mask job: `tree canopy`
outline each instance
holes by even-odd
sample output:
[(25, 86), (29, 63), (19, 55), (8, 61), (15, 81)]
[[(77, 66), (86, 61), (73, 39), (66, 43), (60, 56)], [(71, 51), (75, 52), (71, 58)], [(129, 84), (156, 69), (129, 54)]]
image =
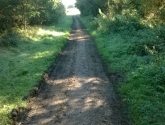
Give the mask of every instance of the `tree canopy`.
[(27, 24), (51, 24), (59, 21), (62, 16), (63, 16), (65, 12), (64, 7), (61, 2), (60, 0), (1, 0), (0, 3), (0, 31), (2, 31), (11, 27), (19, 27), (23, 26), (25, 29)]
[(83, 15), (93, 15), (95, 16), (99, 14), (99, 9), (103, 10), (101, 11), (108, 15), (117, 14), (127, 16), (134, 16), (138, 17), (147, 18), (153, 19), (159, 21), (161, 24), (164, 20), (165, 22), (165, 0), (149, 0), (151, 1), (145, 0), (77, 0), (76, 6), (78, 7), (82, 14)]

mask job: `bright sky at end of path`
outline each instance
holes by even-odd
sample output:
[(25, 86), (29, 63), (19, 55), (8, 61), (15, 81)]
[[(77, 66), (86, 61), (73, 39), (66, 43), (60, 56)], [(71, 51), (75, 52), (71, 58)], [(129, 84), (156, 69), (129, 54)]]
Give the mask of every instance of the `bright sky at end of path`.
[(62, 2), (66, 8), (67, 7), (70, 5), (74, 5), (76, 2), (76, 0), (62, 0)]

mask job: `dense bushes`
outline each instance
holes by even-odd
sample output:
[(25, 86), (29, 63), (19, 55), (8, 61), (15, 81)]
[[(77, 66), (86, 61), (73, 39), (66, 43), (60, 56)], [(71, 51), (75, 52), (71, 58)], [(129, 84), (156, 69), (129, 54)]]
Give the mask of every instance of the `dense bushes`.
[[(122, 84), (119, 84), (118, 89), (122, 97), (123, 101), (127, 104), (128, 108), (129, 115), (132, 120), (133, 124), (138, 125), (163, 125), (165, 122), (165, 109), (162, 108), (165, 103), (164, 101), (165, 97), (165, 55), (165, 28), (164, 23), (165, 21), (161, 14), (164, 10), (165, 2), (164, 0), (152, 0), (149, 2), (146, 0), (129, 0), (125, 1), (121, 0), (107, 0), (107, 2), (103, 4), (105, 8), (100, 10), (98, 9), (99, 14), (95, 17), (81, 18), (87, 26), (95, 38), (98, 49), (108, 68), (110, 72), (118, 73), (123, 77)], [(90, 6), (90, 4), (86, 6)], [(91, 22), (89, 25), (89, 21)]]

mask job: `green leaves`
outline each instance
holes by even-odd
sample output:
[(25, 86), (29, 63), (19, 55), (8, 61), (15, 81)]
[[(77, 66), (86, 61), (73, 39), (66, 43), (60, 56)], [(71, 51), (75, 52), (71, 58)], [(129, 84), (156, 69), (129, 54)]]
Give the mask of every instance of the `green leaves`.
[[(121, 14), (116, 13), (113, 15), (100, 12), (102, 16), (98, 16), (94, 18), (89, 18), (83, 19), (86, 25), (92, 33), (95, 39), (98, 50), (99, 51), (111, 74), (116, 73), (116, 72), (123, 76), (124, 80), (121, 80), (118, 88), (122, 97), (123, 101), (127, 104), (127, 109), (130, 117), (131, 117), (133, 124), (140, 125), (164, 125), (165, 121), (165, 109), (163, 108), (165, 104), (165, 41), (165, 27), (162, 25), (158, 26), (159, 22), (155, 23), (155, 27), (150, 26), (148, 19), (136, 17), (128, 14), (126, 18)], [(131, 4), (136, 4), (136, 2), (128, 3)], [(106, 17), (104, 19), (104, 13)], [(145, 0), (140, 1), (144, 2)]]
[(11, 0), (5, 1), (7, 0), (1, 0), (0, 3), (0, 31), (2, 32), (5, 30), (10, 28), (11, 27), (21, 27), (23, 26), (25, 30), (28, 24), (35, 24), (37, 25), (42, 24), (57, 23), (65, 13), (64, 7), (60, 1), (58, 0), (51, 0), (47, 1), (43, 0)]
[(149, 0), (77, 0), (76, 6), (78, 7), (81, 12), (81, 14), (85, 16), (90, 15), (95, 16), (100, 15), (99, 10), (100, 8), (102, 12), (106, 14), (108, 18), (115, 18), (115, 16), (120, 15), (126, 18), (126, 19), (132, 17), (130, 18), (141, 19), (147, 19), (147, 23), (152, 26), (159, 24), (164, 24), (165, 20), (165, 1), (163, 0), (150, 0), (150, 2), (147, 1)]
[(101, 10), (104, 9), (104, 5), (105, 5), (107, 0), (77, 0), (76, 7), (77, 5), (77, 7), (81, 12), (81, 14), (85, 16), (90, 15), (97, 16), (99, 13), (99, 7)]

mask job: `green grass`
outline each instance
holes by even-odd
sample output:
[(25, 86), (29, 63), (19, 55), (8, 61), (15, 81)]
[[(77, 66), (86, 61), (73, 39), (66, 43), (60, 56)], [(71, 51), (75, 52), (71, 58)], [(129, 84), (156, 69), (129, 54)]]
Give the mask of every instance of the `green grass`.
[(9, 119), (10, 113), (13, 108), (24, 107), (26, 108), (26, 100), (24, 100), (24, 97), (28, 96), (31, 89), (38, 84), (42, 77), (44, 73), (53, 62), (55, 57), (57, 56), (61, 49), (64, 45), (69, 34), (71, 23), (72, 22), (71, 17), (65, 17), (59, 24), (55, 26), (43, 27), (30, 27), (26, 30), (28, 31), (21, 30), (17, 31), (19, 32), (19, 38), (14, 42), (18, 45), (14, 47), (9, 46), (7, 47), (1, 46), (0, 49), (0, 125), (6, 125), (11, 123), (11, 120)]
[(163, 26), (151, 28), (146, 24), (141, 24), (140, 22), (136, 22), (132, 23), (128, 21), (126, 24), (121, 21), (116, 22), (104, 19), (100, 17), (95, 18), (87, 17), (80, 17), (84, 24), (88, 29), (94, 38), (99, 52), (103, 59), (110, 73), (118, 73), (123, 78), (117, 86), (119, 94), (120, 94), (123, 101), (126, 105), (126, 109), (133, 125), (164, 125), (165, 121), (165, 85), (165, 48), (165, 41), (164, 37), (165, 32)]

